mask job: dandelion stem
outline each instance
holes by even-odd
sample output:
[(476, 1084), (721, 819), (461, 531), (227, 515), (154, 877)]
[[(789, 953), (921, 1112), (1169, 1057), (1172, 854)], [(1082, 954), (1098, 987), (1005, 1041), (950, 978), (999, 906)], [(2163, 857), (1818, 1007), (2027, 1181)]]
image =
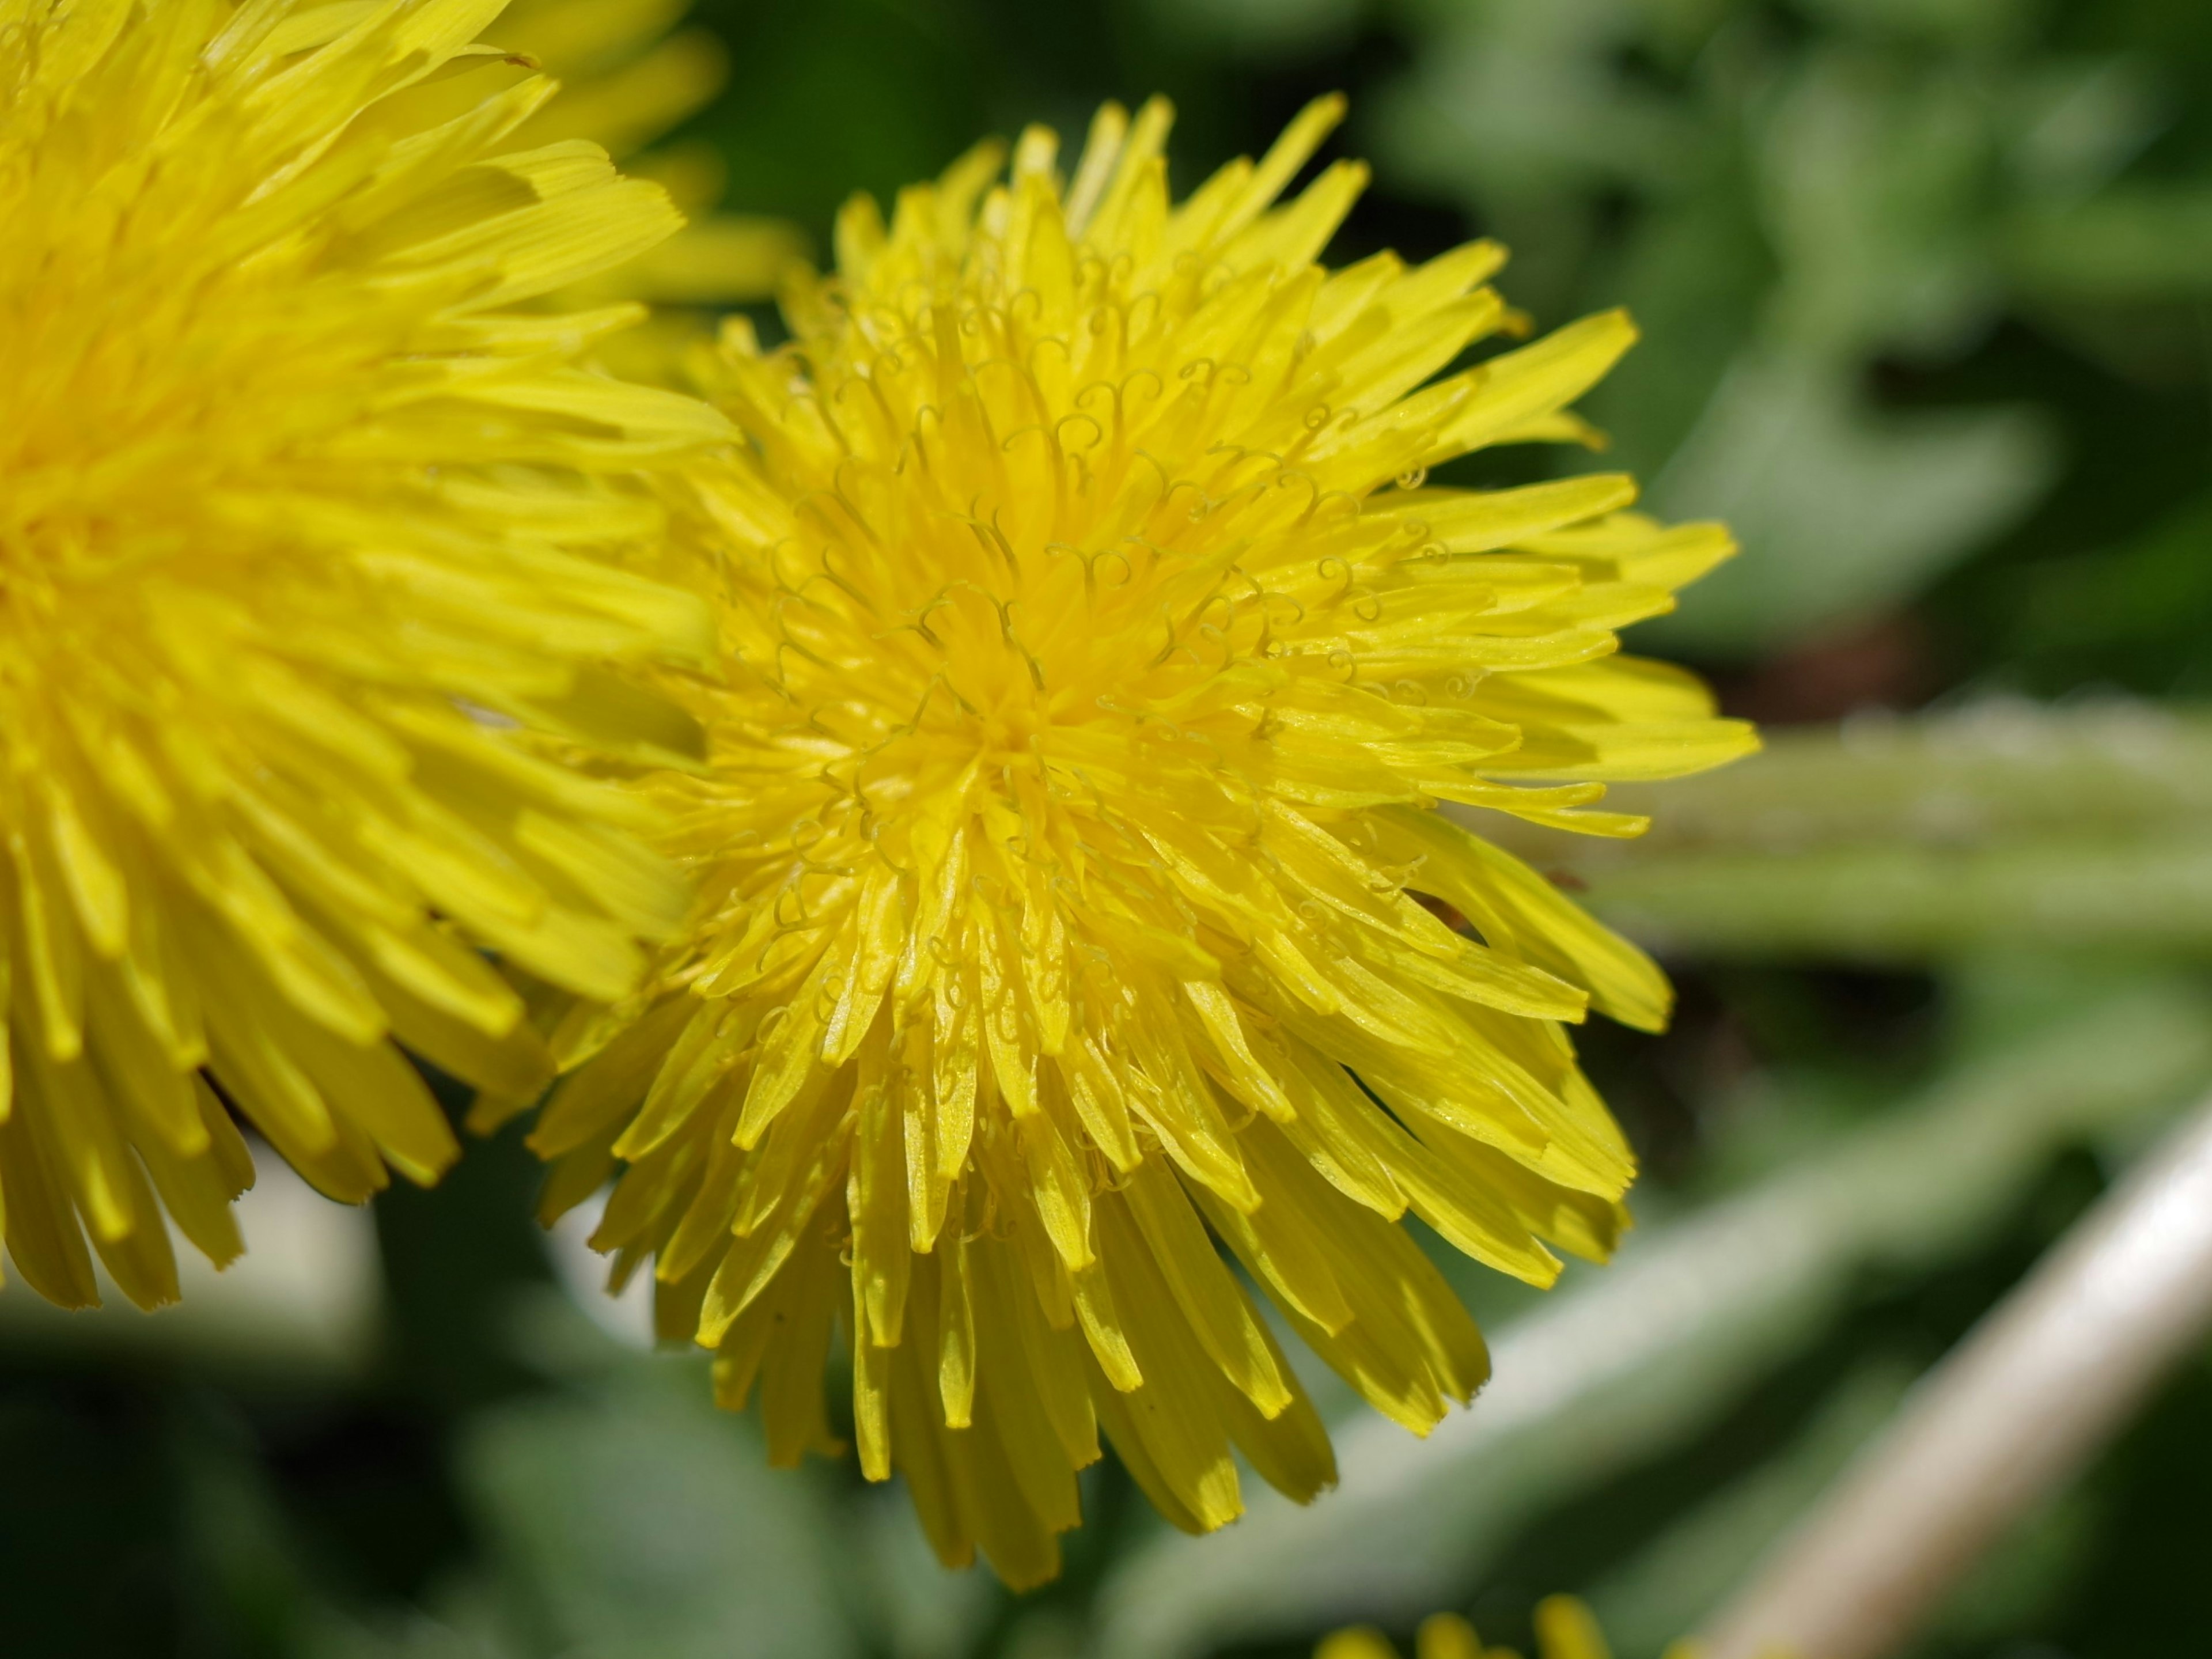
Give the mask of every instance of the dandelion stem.
[(1887, 1430), (1865, 1450), (1824, 1504), (1771, 1555), (1744, 1589), (1711, 1621), (1701, 1647), (1706, 1659), (1759, 1659), (1784, 1651), (1798, 1659), (1875, 1659), (1895, 1650), (1962, 1573), (2026, 1511), (2071, 1476), (2122, 1426), (2148, 1391), (2212, 1325), (2212, 1103), (2210, 1100), (2087, 1216), (1916, 1389)]

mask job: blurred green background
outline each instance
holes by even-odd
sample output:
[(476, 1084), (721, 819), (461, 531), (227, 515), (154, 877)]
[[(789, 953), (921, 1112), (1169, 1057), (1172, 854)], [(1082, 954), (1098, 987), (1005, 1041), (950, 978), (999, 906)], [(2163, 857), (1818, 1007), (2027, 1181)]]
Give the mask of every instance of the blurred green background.
[[(544, 1238), (529, 1219), (536, 1175), (514, 1131), (477, 1148), (444, 1187), (340, 1212), (268, 1170), (245, 1215), (252, 1256), (169, 1314), (55, 1315), (14, 1285), (0, 1295), (0, 1650), (10, 1655), (467, 1659), (1126, 1659), (1302, 1654), (1330, 1623), (1365, 1617), (1403, 1635), (1431, 1607), (1469, 1610), (1489, 1640), (1527, 1644), (1527, 1608), (1558, 1589), (1589, 1596), (1628, 1659), (1645, 1659), (1713, 1605), (1934, 1362), (2212, 1078), (2212, 5), (2189, 0), (703, 0), (693, 16), (727, 45), (731, 84), (679, 137), (720, 152), (731, 208), (796, 219), (821, 246), (837, 201), (933, 172), (978, 137), (1042, 118), (1075, 136), (1101, 98), (1174, 97), (1179, 187), (1269, 137), (1315, 93), (1352, 94), (1346, 150), (1373, 159), (1377, 181), (1335, 252), (1429, 255), (1479, 232), (1516, 248), (1505, 290), (1546, 325), (1626, 301), (1646, 341), (1586, 405), (1664, 514), (1729, 518), (1747, 550), (1632, 641), (1708, 671), (1732, 708), (1771, 724), (1771, 752), (1732, 771), (1653, 791), (1662, 825), (1645, 842), (1588, 848), (1522, 835), (1522, 850), (1668, 957), (1683, 1005), (1666, 1037), (1591, 1029), (1585, 1052), (1647, 1161), (1638, 1231), (1613, 1268), (1575, 1270), (1548, 1300), (1451, 1265), (1494, 1337), (1499, 1378), (1475, 1409), (1420, 1447), (1311, 1379), (1339, 1419), (1346, 1490), (1307, 1512), (1273, 1502), (1202, 1544), (1167, 1534), (1111, 1467), (1093, 1471), (1066, 1581), (1028, 1599), (934, 1567), (896, 1494), (866, 1489), (850, 1464), (766, 1471), (750, 1419), (717, 1417), (695, 1358), (641, 1352), (636, 1306), (596, 1304), (578, 1234)], [(1962, 1583), (1917, 1653), (2012, 1659), (2148, 1659), (2212, 1645), (2212, 1349), (2204, 1352), (2094, 1468)], [(1580, 455), (1520, 454), (1468, 472), (1590, 465)]]

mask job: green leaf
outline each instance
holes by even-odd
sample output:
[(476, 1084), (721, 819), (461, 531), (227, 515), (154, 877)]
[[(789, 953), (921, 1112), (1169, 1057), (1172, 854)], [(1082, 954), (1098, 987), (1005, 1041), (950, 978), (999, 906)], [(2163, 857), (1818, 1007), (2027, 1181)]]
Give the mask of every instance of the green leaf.
[(593, 1659), (832, 1659), (860, 1650), (833, 1564), (838, 1559), (828, 1499), (809, 1474), (769, 1469), (752, 1419), (716, 1412), (702, 1364), (640, 1358), (620, 1364), (581, 1393), (520, 1400), (473, 1420), (459, 1452), (463, 1481), (489, 1538), (501, 1596), (517, 1611), (516, 1628), (546, 1634), (523, 1651), (592, 1655)]
[(1856, 392), (1855, 376), (1842, 365), (1818, 356), (1753, 352), (1736, 362), (1688, 438), (1653, 483), (1646, 501), (1662, 517), (1725, 519), (1744, 548), (1741, 556), (1684, 595), (1679, 611), (1642, 626), (1638, 647), (1739, 656), (1776, 648), (1905, 601), (2017, 518), (2048, 485), (2055, 446), (2044, 417), (2029, 408), (1894, 416), (1873, 411)]
[(1690, 956), (1918, 963), (2001, 950), (2212, 954), (2212, 721), (2131, 703), (2056, 710), (2002, 702), (1929, 719), (1860, 719), (1841, 727), (1778, 732), (1765, 752), (1719, 772), (1665, 787), (1619, 787), (1607, 805), (1655, 815), (1655, 829), (1639, 842), (1607, 842), (1483, 823), (1482, 831), (1578, 890), (1598, 915), (1652, 948)]
[(2008, 270), (2032, 298), (2046, 302), (2130, 303), (2212, 295), (2212, 185), (2193, 182), (2121, 186), (2081, 204), (2023, 210), (2006, 227), (2003, 246)]

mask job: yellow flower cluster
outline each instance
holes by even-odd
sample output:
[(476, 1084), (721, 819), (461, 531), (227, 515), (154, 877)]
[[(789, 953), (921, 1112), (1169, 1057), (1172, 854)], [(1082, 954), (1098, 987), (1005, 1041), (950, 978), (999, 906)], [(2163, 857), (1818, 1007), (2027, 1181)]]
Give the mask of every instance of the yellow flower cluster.
[[(516, 137), (526, 147), (580, 137), (604, 146), (629, 172), (665, 186), (689, 221), (674, 235), (620, 265), (572, 288), (567, 296), (583, 301), (633, 298), (670, 307), (723, 307), (771, 295), (786, 270), (805, 253), (805, 239), (787, 222), (714, 210), (724, 189), (723, 166), (716, 150), (701, 141), (662, 145), (665, 135), (713, 100), (728, 78), (727, 55), (714, 34), (698, 27), (670, 30), (689, 8), (689, 0), (513, 0), (493, 27), (499, 46), (526, 57), (562, 84), (562, 94), (534, 114)], [(608, 348), (627, 373), (672, 380), (680, 352), (696, 330), (679, 318), (617, 337)]]
[[(1052, 1575), (1102, 1432), (1165, 1516), (1205, 1531), (1240, 1512), (1236, 1458), (1301, 1500), (1334, 1480), (1330, 1443), (1255, 1294), (1379, 1409), (1424, 1433), (1487, 1374), (1481, 1337), (1402, 1220), (1532, 1283), (1613, 1247), (1634, 1162), (1565, 1036), (1591, 1010), (1651, 1028), (1668, 1006), (1658, 970), (1462, 821), (1486, 811), (1607, 836), (1642, 823), (1596, 808), (1608, 781), (1696, 771), (1752, 746), (1688, 676), (1619, 653), (1617, 636), (1731, 550), (1718, 526), (1655, 524), (1618, 474), (1509, 489), (1431, 487), (1427, 469), (1500, 443), (1591, 438), (1570, 409), (1633, 337), (1614, 313), (1465, 362), (1525, 325), (1490, 286), (1499, 249), (1319, 264), (1366, 175), (1344, 162), (1283, 198), (1341, 112), (1328, 100), (1177, 204), (1166, 185), (1166, 106), (1103, 110), (1071, 168), (1042, 129), (838, 222), (836, 274), (787, 287), (791, 343), (765, 351), (738, 322), (695, 366), (709, 402), (615, 380), (596, 367), (642, 307), (569, 307), (600, 278), (658, 297), (726, 298), (790, 251), (722, 240), (637, 277), (606, 278), (679, 228), (665, 191), (620, 175), (578, 124), (631, 146), (664, 130), (720, 73), (697, 40), (656, 43), (680, 6), (523, 0), (495, 46), (502, 0), (0, 0), (0, 1211), (17, 1271), (54, 1301), (94, 1301), (93, 1256), (142, 1305), (177, 1292), (167, 1223), (219, 1263), (240, 1249), (229, 1202), (252, 1178), (246, 1127), (336, 1199), (439, 1175), (459, 1146), (405, 1049), (478, 1088), (480, 1127), (528, 1106), (565, 1069), (532, 1138), (552, 1165), (547, 1217), (614, 1184), (596, 1243), (657, 1278), (662, 1331), (711, 1346), (726, 1404), (760, 1395), (775, 1457), (832, 1446), (824, 1367), (844, 1347), (864, 1472), (903, 1471), (939, 1554), (1030, 1584)], [(584, 68), (597, 90), (562, 117), (538, 60)]]
[(986, 1554), (1017, 1585), (1050, 1577), (1101, 1429), (1164, 1515), (1195, 1531), (1241, 1511), (1234, 1456), (1301, 1500), (1334, 1480), (1328, 1436), (1230, 1255), (1303, 1340), (1382, 1411), (1423, 1433), (1486, 1375), (1477, 1329), (1400, 1222), (1410, 1212), (1477, 1260), (1536, 1283), (1614, 1244), (1633, 1160), (1564, 1035), (1590, 1007), (1649, 1028), (1668, 1006), (1658, 971), (1437, 803), (1619, 836), (1641, 823), (1591, 810), (1608, 781), (1711, 767), (1752, 744), (1686, 675), (1618, 653), (1616, 635), (1731, 550), (1718, 526), (1668, 529), (1629, 512), (1634, 485), (1617, 474), (1498, 490), (1426, 487), (1425, 469), (1498, 443), (1586, 436), (1567, 410), (1632, 341), (1612, 313), (1447, 374), (1471, 345), (1521, 325), (1487, 282), (1504, 255), (1480, 242), (1413, 267), (1386, 253), (1333, 274), (1316, 262), (1366, 177), (1347, 162), (1279, 201), (1340, 112), (1331, 100), (1307, 110), (1261, 162), (1236, 162), (1176, 204), (1165, 183), (1166, 107), (1105, 111), (1065, 177), (1048, 131), (974, 154), (882, 218), (862, 199), (839, 221), (836, 274), (790, 294), (791, 345), (764, 352), (738, 322), (702, 373), (744, 443), (689, 471), (696, 503), (672, 575), (716, 606), (723, 679), (669, 683), (709, 734), (708, 763), (642, 783), (702, 894), (648, 995), (608, 1015), (580, 1008), (556, 1038), (572, 1065), (532, 1139), (555, 1164), (548, 1215), (617, 1180), (595, 1243), (658, 1276), (662, 1331), (713, 1346), (726, 1404), (761, 1393), (774, 1456), (832, 1445), (822, 1376), (833, 1340), (849, 1348), (860, 1460), (872, 1479), (902, 1471), (943, 1559)]
[[(1570, 1596), (1552, 1596), (1537, 1605), (1534, 1616), (1539, 1659), (1611, 1659), (1611, 1650), (1594, 1617), (1585, 1605)], [(1439, 1613), (1426, 1620), (1417, 1632), (1413, 1659), (1520, 1659), (1513, 1649), (1485, 1647), (1473, 1626), (1456, 1614)], [(1381, 1633), (1365, 1626), (1333, 1632), (1316, 1647), (1314, 1659), (1399, 1659), (1395, 1648)], [(1688, 1643), (1671, 1645), (1665, 1659), (1696, 1659), (1697, 1650)]]
[(0, 0), (0, 963), (9, 1060), (0, 1076), (0, 1202), (15, 1267), (42, 1294), (72, 1306), (96, 1299), (85, 1233), (122, 1290), (144, 1305), (176, 1294), (166, 1212), (218, 1264), (240, 1248), (228, 1202), (252, 1176), (234, 1112), (329, 1194), (357, 1202), (398, 1171), (430, 1181), (459, 1152), (444, 1115), (393, 1041), (480, 1087), (527, 1099), (551, 1073), (521, 999), (477, 951), (582, 996), (619, 998), (684, 914), (684, 885), (634, 837), (639, 804), (520, 742), (523, 730), (617, 762), (665, 763), (696, 750), (696, 727), (631, 683), (647, 663), (711, 664), (712, 626), (700, 601), (631, 574), (621, 560), (659, 535), (660, 513), (639, 476), (726, 437), (725, 423), (696, 402), (599, 378), (575, 364), (636, 309), (564, 315), (534, 302), (670, 235), (680, 217), (659, 188), (621, 178), (591, 143), (514, 144), (553, 85), (476, 40), (498, 0), (399, 0), (311, 7), (277, 0)]

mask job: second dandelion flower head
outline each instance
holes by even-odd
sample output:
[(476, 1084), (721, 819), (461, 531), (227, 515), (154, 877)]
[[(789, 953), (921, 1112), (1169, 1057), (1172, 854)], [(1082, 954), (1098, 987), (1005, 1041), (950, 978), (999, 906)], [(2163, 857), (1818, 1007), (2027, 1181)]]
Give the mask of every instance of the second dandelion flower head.
[(657, 1277), (662, 1329), (713, 1346), (726, 1403), (759, 1395), (777, 1457), (830, 1444), (823, 1379), (833, 1341), (850, 1346), (857, 1449), (872, 1478), (903, 1472), (938, 1553), (1029, 1584), (1051, 1576), (1101, 1429), (1158, 1507), (1187, 1529), (1214, 1528), (1242, 1508), (1233, 1456), (1300, 1499), (1334, 1479), (1328, 1439), (1247, 1284), (1380, 1410), (1424, 1433), (1486, 1375), (1478, 1331), (1400, 1220), (1410, 1211), (1469, 1255), (1535, 1283), (1614, 1243), (1633, 1160), (1564, 1035), (1590, 1008), (1647, 1027), (1667, 1010), (1657, 970), (1438, 804), (1614, 835), (1639, 826), (1594, 808), (1607, 781), (1698, 770), (1750, 746), (1687, 676), (1617, 654), (1615, 635), (1730, 550), (1717, 526), (1669, 530), (1627, 512), (1632, 484), (1610, 474), (1496, 491), (1428, 489), (1425, 469), (1491, 444), (1589, 436), (1568, 409), (1632, 341), (1625, 319), (1601, 315), (1447, 374), (1467, 349), (1518, 322), (1487, 283), (1503, 253), (1477, 243), (1415, 267), (1383, 254), (1333, 274), (1316, 262), (1365, 179), (1345, 162), (1280, 201), (1340, 112), (1330, 100), (1308, 109), (1261, 161), (1233, 163), (1177, 205), (1165, 179), (1166, 106), (1104, 111), (1066, 173), (1042, 129), (902, 193), (889, 223), (863, 202), (840, 220), (836, 272), (786, 294), (793, 342), (769, 351), (733, 325), (703, 375), (744, 443), (690, 472), (672, 575), (718, 608), (723, 680), (667, 679), (709, 735), (708, 763), (643, 783), (702, 896), (648, 994), (611, 1011), (580, 1006), (555, 1037), (572, 1071), (535, 1128), (555, 1212), (618, 1176), (597, 1243)]

